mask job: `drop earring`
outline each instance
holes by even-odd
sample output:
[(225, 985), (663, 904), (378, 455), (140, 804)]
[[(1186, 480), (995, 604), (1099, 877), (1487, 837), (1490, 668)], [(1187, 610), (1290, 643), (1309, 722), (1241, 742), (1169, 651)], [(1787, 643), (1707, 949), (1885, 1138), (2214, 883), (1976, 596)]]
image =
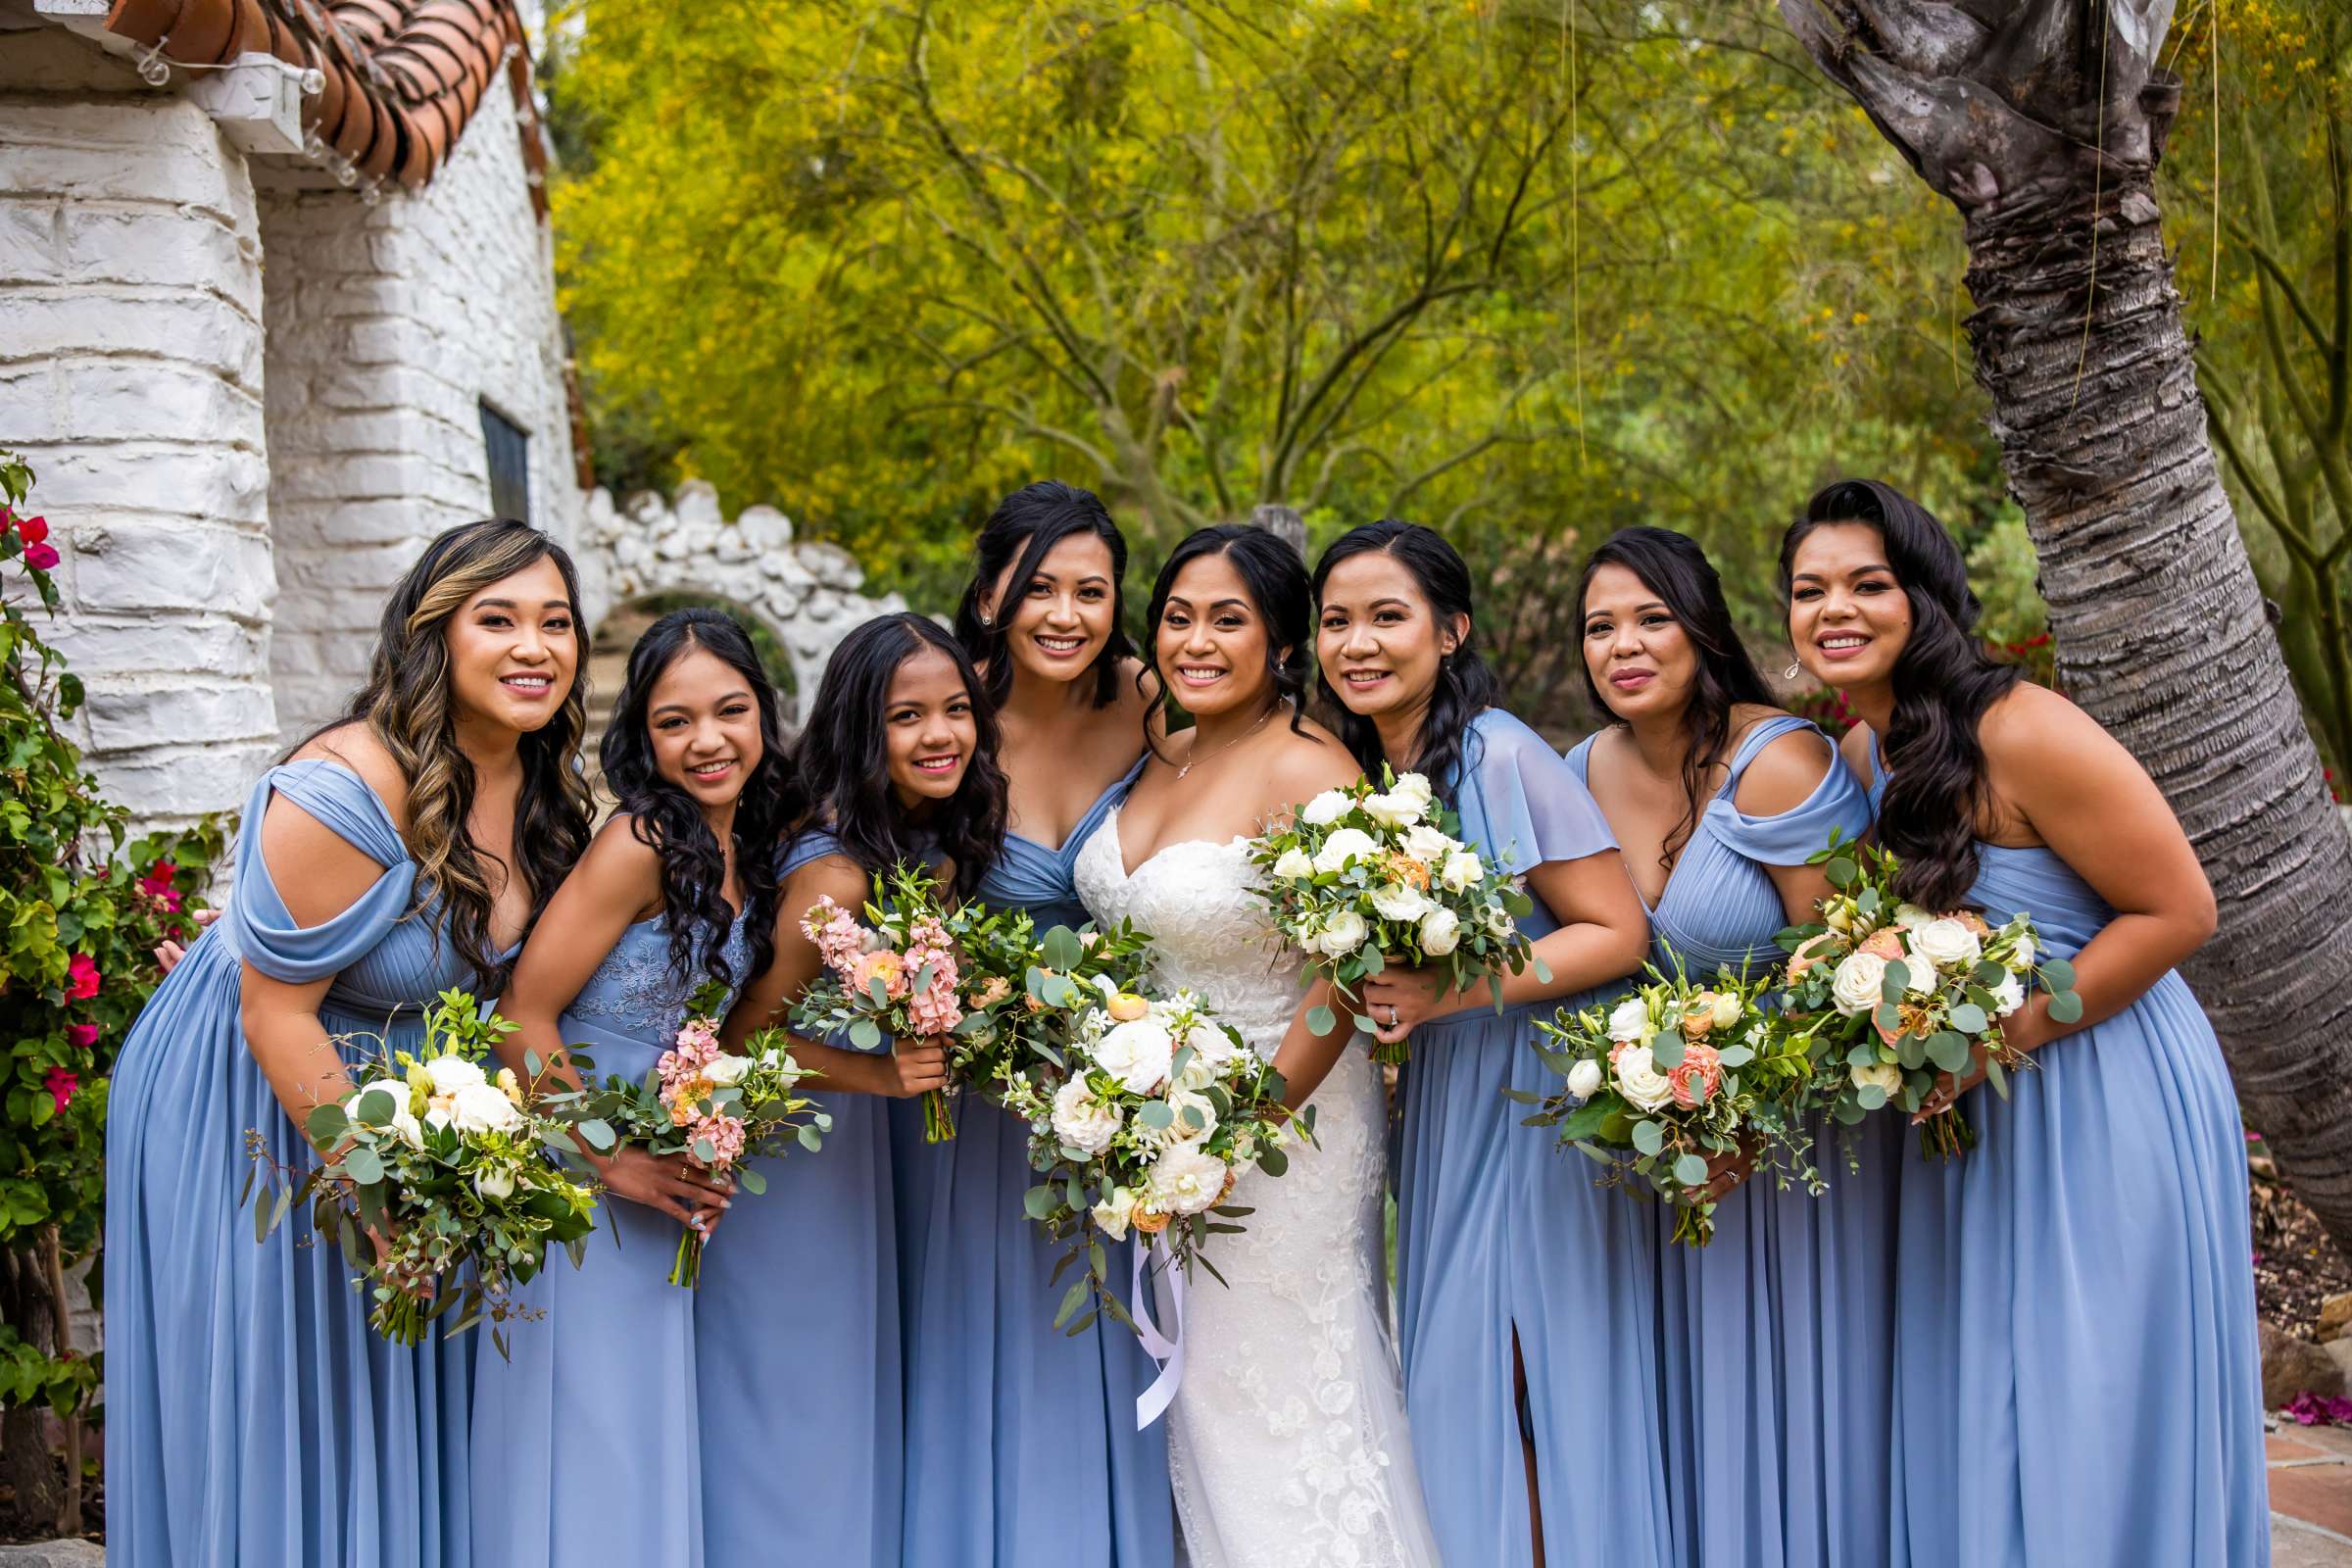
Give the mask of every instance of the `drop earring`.
[(1800, 663), (1792, 661), (1783, 671), (1783, 679), (1791, 681), (1797, 678), (1802, 671)]

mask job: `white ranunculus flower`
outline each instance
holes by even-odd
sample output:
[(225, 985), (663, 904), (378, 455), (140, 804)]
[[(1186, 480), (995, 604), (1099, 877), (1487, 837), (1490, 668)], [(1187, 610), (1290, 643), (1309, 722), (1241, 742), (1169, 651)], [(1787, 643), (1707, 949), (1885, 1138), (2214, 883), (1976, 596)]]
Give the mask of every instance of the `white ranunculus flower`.
[(739, 1084), (752, 1067), (751, 1059), (745, 1056), (720, 1054), (703, 1066), (702, 1073), (713, 1086), (725, 1087)]
[(2014, 950), (2015, 960), (2022, 965), (2030, 967), (2034, 963), (2036, 950), (2032, 934), (2020, 932), (2016, 940)]
[(1123, 1088), (1138, 1095), (1152, 1093), (1167, 1078), (1174, 1048), (1173, 1040), (1161, 1019), (1148, 1015), (1143, 1018), (1115, 1024), (1094, 1046), (1095, 1062), (1120, 1080)]
[(1435, 795), (1426, 776), (1416, 772), (1408, 772), (1397, 777), (1388, 793), (1393, 797), (1408, 802), (1418, 809), (1426, 810)]
[(1422, 864), (1435, 866), (1460, 845), (1446, 834), (1427, 824), (1414, 824), (1402, 834), (1400, 844), (1405, 854)]
[(1333, 913), (1328, 919), (1318, 942), (1321, 951), (1329, 956), (1344, 957), (1359, 949), (1368, 937), (1368, 926), (1360, 914), (1349, 908), (1343, 908)]
[(1188, 1216), (1205, 1211), (1219, 1201), (1230, 1167), (1192, 1140), (1169, 1144), (1152, 1165), (1149, 1178), (1152, 1207), (1173, 1215)]
[(1454, 951), (1459, 941), (1459, 920), (1452, 910), (1442, 907), (1433, 907), (1420, 918), (1419, 939), (1423, 952), (1429, 956), (1444, 956)]
[(1313, 858), (1312, 866), (1317, 873), (1332, 873), (1340, 871), (1351, 859), (1367, 862), (1378, 855), (1378, 846), (1369, 834), (1355, 828), (1340, 828), (1331, 834)]
[(492, 1201), (502, 1200), (512, 1196), (515, 1184), (512, 1171), (487, 1169), (476, 1175), (474, 1184), (481, 1197)]
[(452, 1096), (451, 1118), (461, 1133), (510, 1132), (521, 1124), (522, 1115), (505, 1095), (486, 1082), (463, 1086)]
[(2016, 974), (2005, 974), (2000, 982), (1990, 990), (1996, 1004), (1995, 1016), (2006, 1017), (2017, 1011), (2026, 1002), (2026, 990)]
[(1294, 845), (1279, 856), (1272, 867), (1272, 874), (1280, 878), (1304, 880), (1314, 873), (1313, 860), (1301, 847)]
[(1601, 1088), (1604, 1078), (1604, 1069), (1598, 1058), (1585, 1057), (1573, 1063), (1566, 1077), (1567, 1092), (1580, 1100), (1589, 1099)]
[(1210, 1022), (1200, 1021), (1193, 1024), (1184, 1037), (1183, 1044), (1192, 1048), (1198, 1059), (1206, 1061), (1221, 1070), (1242, 1049), (1226, 1031)]
[(1606, 1029), (1608, 1037), (1615, 1042), (1631, 1044), (1645, 1043), (1651, 1033), (1647, 1004), (1640, 995), (1633, 995), (1621, 1000), (1609, 1014)]
[(1946, 917), (1929, 920), (1910, 930), (1907, 945), (1910, 951), (1942, 970), (1964, 963), (1973, 963), (1982, 954), (1982, 945), (1977, 935), (1959, 920)]
[(1856, 1065), (1849, 1068), (1850, 1078), (1856, 1088), (1877, 1086), (1890, 1096), (1900, 1093), (1902, 1086), (1902, 1072), (1899, 1064), (1888, 1062), (1878, 1062), (1866, 1066)]
[(1054, 1096), (1052, 1122), (1055, 1135), (1065, 1143), (1089, 1154), (1099, 1153), (1109, 1145), (1121, 1125), (1117, 1106), (1097, 1100), (1082, 1076), (1063, 1083)]
[[(412, 1108), (411, 1087), (402, 1080), (385, 1078), (367, 1083), (358, 1093), (363, 1097), (371, 1092), (380, 1092), (390, 1097), (394, 1107), (390, 1121), (391, 1131), (412, 1148), (421, 1145), (422, 1127)], [(350, 1103), (352, 1112), (356, 1115), (359, 1101), (356, 1097)]]
[(1335, 789), (1323, 791), (1307, 803), (1298, 813), (1300, 820), (1312, 826), (1326, 826), (1337, 820), (1347, 812), (1352, 803), (1345, 792)]
[(1364, 809), (1375, 821), (1385, 826), (1396, 828), (1408, 826), (1418, 821), (1425, 803), (1416, 804), (1392, 793), (1374, 793), (1361, 802)]
[(432, 1093), (436, 1095), (453, 1095), (462, 1088), (486, 1084), (487, 1079), (481, 1067), (472, 1061), (455, 1055), (444, 1055), (427, 1059), (421, 1063), (432, 1082)]
[(1136, 1203), (1135, 1195), (1126, 1187), (1114, 1187), (1104, 1200), (1094, 1205), (1091, 1211), (1092, 1218), (1107, 1239), (1116, 1242), (1126, 1237)]
[(1371, 889), (1370, 900), (1376, 911), (1385, 919), (1405, 922), (1415, 921), (1432, 908), (1430, 901), (1419, 890), (1401, 883), (1385, 883)]
[(1448, 853), (1438, 875), (1441, 884), (1451, 891), (1460, 892), (1477, 883), (1485, 875), (1485, 866), (1480, 857), (1472, 850), (1462, 849)]
[(1909, 903), (1899, 903), (1894, 913), (1894, 922), (1899, 928), (1908, 931), (1926, 923), (1935, 917), (1927, 910)]
[(1617, 1087), (1626, 1100), (1643, 1111), (1654, 1111), (1663, 1107), (1673, 1100), (1673, 1087), (1667, 1076), (1656, 1068), (1650, 1048), (1644, 1046), (1628, 1047), (1616, 1055), (1614, 1064)]
[(1203, 1089), (1215, 1082), (1219, 1074), (1218, 1063), (1196, 1052), (1186, 1062), (1181, 1071), (1176, 1072), (1171, 1082), (1178, 1091), (1196, 1091)]
[[(1172, 1088), (1163, 1100), (1174, 1116), (1168, 1128), (1155, 1131), (1138, 1124), (1139, 1136), (1148, 1146), (1165, 1148), (1178, 1143), (1199, 1143), (1205, 1140), (1217, 1127), (1217, 1118), (1213, 1104), (1200, 1093), (1181, 1088)], [(1188, 1111), (1198, 1118), (1197, 1124), (1186, 1120)]]
[(1877, 1006), (1881, 1000), (1886, 960), (1875, 954), (1855, 952), (1841, 959), (1833, 974), (1832, 995), (1834, 1004), (1841, 1015), (1852, 1016), (1868, 1012)]

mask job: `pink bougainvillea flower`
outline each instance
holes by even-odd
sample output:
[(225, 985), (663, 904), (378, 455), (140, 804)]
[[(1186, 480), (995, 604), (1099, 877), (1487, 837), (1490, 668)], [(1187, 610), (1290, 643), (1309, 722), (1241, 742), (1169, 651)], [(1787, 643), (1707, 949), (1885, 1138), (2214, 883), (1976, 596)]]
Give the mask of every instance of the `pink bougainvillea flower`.
[(175, 863), (168, 858), (157, 861), (147, 874), (141, 877), (138, 884), (141, 892), (150, 896), (159, 897), (172, 890), (177, 871)]
[(66, 1031), (69, 1043), (76, 1049), (87, 1050), (94, 1046), (101, 1033), (100, 1026), (93, 1023), (68, 1024)]
[(2352, 1425), (2352, 1398), (2319, 1396), (2308, 1389), (2297, 1394), (2283, 1408), (2282, 1413), (2304, 1426), (2321, 1425)]
[(17, 518), (18, 531), (27, 547), (42, 544), (48, 538), (49, 528), (43, 516)]
[(51, 1066), (44, 1080), (44, 1086), (53, 1096), (55, 1110), (62, 1113), (67, 1107), (78, 1088), (78, 1079), (74, 1072), (60, 1066)]
[(101, 986), (101, 976), (93, 960), (85, 954), (75, 953), (70, 961), (65, 994), (69, 1000), (84, 1000), (96, 995)]
[(24, 553), (24, 564), (30, 568), (45, 571), (53, 569), (59, 563), (59, 555), (53, 547), (45, 543), (27, 545)]

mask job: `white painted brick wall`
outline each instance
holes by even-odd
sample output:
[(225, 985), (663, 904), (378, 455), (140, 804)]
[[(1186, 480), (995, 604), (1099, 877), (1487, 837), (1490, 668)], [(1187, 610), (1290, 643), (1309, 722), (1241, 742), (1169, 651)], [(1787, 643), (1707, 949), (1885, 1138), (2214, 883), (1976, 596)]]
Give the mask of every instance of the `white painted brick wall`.
[(433, 533), (489, 513), (488, 475), (478, 410), (482, 398), (529, 433), (532, 522), (574, 544), (585, 499), (576, 491), (549, 236), (530, 204), (512, 103), (503, 78), (487, 96), (450, 162), (422, 193), (388, 196), (371, 210), (347, 191), (279, 187), (270, 170), (261, 172), (261, 230), (269, 262), (265, 299), (270, 510), (280, 586), (271, 653), (280, 733), (291, 740), (333, 715), (362, 673), (384, 594)]
[(184, 821), (205, 810), (233, 808), (274, 747), (278, 726), (266, 652), (274, 586), (269, 526), (260, 237), (256, 203), (243, 159), (201, 111), (171, 92), (157, 93), (90, 45), (0, 5), (0, 446), (24, 451), (38, 474), (33, 506), (48, 517), (61, 548), (65, 607), (55, 636), (90, 693), (78, 732), (108, 791), (147, 823)]

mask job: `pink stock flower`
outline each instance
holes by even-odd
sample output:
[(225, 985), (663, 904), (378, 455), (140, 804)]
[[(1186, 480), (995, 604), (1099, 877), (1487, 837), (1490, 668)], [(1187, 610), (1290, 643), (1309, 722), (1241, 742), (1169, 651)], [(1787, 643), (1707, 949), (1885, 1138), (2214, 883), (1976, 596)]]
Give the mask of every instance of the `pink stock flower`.
[(94, 1046), (101, 1033), (99, 1024), (68, 1024), (66, 1031), (69, 1043), (76, 1049), (87, 1050)]
[(808, 911), (801, 923), (802, 932), (818, 950), (822, 961), (836, 973), (847, 978), (856, 959), (864, 950), (866, 932), (828, 897), (824, 897)]
[(75, 953), (70, 961), (65, 994), (69, 1000), (85, 1000), (96, 995), (100, 988), (101, 976), (93, 960), (85, 954)]
[(745, 1124), (738, 1118), (727, 1115), (703, 1116), (694, 1126), (689, 1144), (708, 1139), (715, 1156), (709, 1162), (709, 1168), (719, 1169), (729, 1166), (742, 1155), (746, 1141)]
[(63, 1113), (78, 1089), (78, 1079), (74, 1072), (60, 1066), (51, 1066), (44, 1080), (44, 1086), (53, 1097), (55, 1111)]
[(909, 1010), (910, 1020), (918, 1034), (926, 1036), (948, 1034), (961, 1021), (963, 1014), (951, 974), (935, 971), (931, 986), (911, 999)]
[(1701, 1106), (1720, 1085), (1721, 1071), (1718, 1053), (1715, 1048), (1698, 1042), (1690, 1042), (1685, 1045), (1681, 1061), (1666, 1072), (1677, 1104), (1688, 1109)]
[(44, 571), (51, 570), (58, 565), (60, 558), (55, 548), (45, 543), (25, 546), (23, 559), (27, 567)]

